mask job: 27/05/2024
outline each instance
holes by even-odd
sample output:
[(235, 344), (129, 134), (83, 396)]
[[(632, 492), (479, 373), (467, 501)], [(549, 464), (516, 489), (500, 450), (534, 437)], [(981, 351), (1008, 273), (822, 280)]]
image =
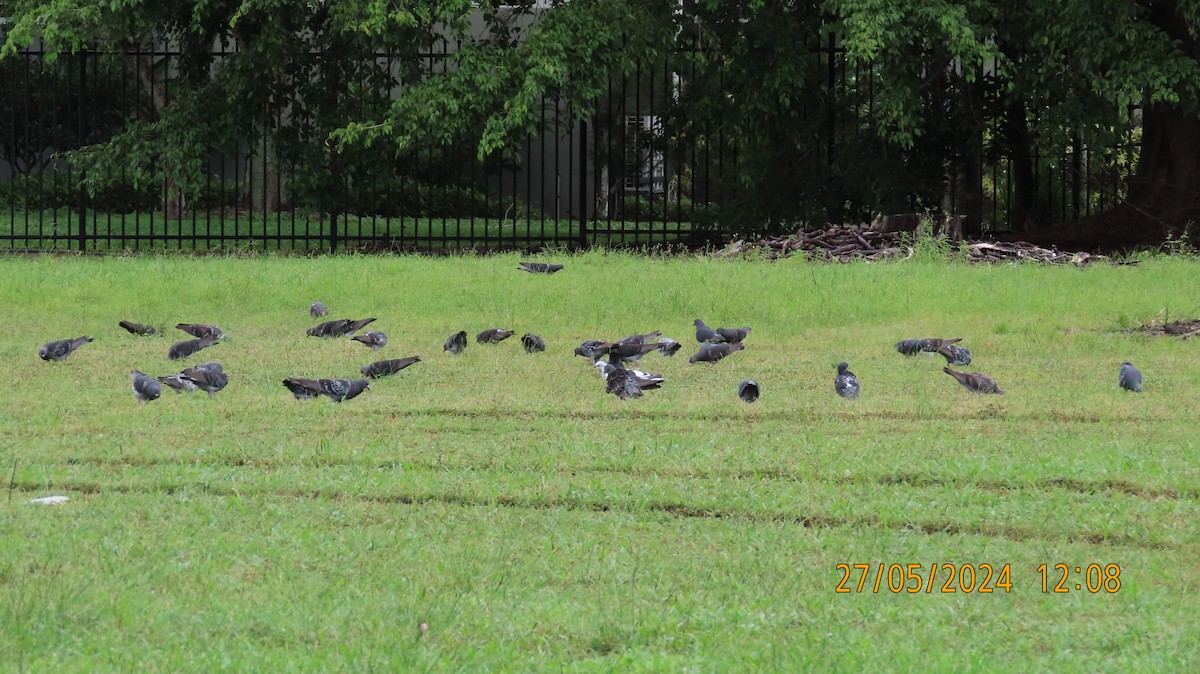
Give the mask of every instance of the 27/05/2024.
[[(1011, 565), (934, 563), (928, 565), (919, 563), (899, 564), (838, 563), (835, 567), (841, 577), (835, 589), (836, 593), (890, 592), (895, 593), (993, 593), (999, 591), (1009, 594), (1012, 590)], [(1121, 588), (1120, 568), (1118, 564), (1073, 566), (1079, 582), (1072, 582), (1070, 578), (1071, 567), (1066, 564), (1057, 564), (1051, 567), (1043, 564), (1036, 569), (1041, 576), (1040, 590), (1044, 593), (1066, 593), (1073, 589), (1079, 591), (1115, 593)]]

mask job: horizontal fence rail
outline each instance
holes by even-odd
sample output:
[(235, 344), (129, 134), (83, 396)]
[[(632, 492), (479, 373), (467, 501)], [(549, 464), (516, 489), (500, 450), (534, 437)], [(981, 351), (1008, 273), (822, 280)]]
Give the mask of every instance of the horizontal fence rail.
[[(159, 45), (119, 51), (88, 50), (50, 60), (39, 44), (0, 63), (0, 180), (0, 248), (11, 250), (237, 249), (306, 251), (582, 248), (599, 245), (713, 245), (748, 233), (867, 220), (878, 210), (974, 213), (979, 231), (1067, 222), (1116, 204), (1136, 158), (1137, 110), (1130, 108), (1113, 144), (1089, 149), (1077, 139), (1052, 157), (1032, 150), (1014, 158), (1009, 130), (998, 117), (982, 120), (968, 148), (915, 150), (913, 161), (932, 166), (937, 178), (883, 204), (877, 194), (854, 190), (869, 181), (880, 145), (870, 137), (875, 124), (875, 73), (849, 61), (832, 34), (806, 49), (821, 105), (804, 104), (796, 116), (808, 140), (765, 162), (767, 179), (782, 176), (779, 186), (754, 192), (745, 186), (755, 180), (747, 156), (760, 160), (774, 142), (769, 133), (695, 112), (698, 98), (732, 85), (698, 49), (686, 49), (627, 76), (614, 76), (584, 117), (571, 102), (543, 97), (536, 133), (480, 161), (473, 144), (439, 145), (418, 140), (409, 153), (350, 149), (339, 155), (324, 140), (334, 128), (306, 128), (286, 105), (264, 109), (234, 137), (221, 138), (197, 164), (201, 182), (182, 190), (163, 160), (158, 180), (136, 178), (132, 166), (107, 169), (102, 176), (87, 176), (70, 154), (114, 139), (141, 123), (158, 120), (183, 93), (181, 52)], [(440, 44), (414, 56), (380, 53), (354, 64), (357, 75), (384, 101), (399, 94), (412, 67), (426, 76), (450, 69), (455, 45)], [(339, 66), (321, 53), (298, 57), (294, 71), (318, 79)], [(361, 100), (331, 100), (327, 109), (370, 118)], [(222, 40), (211, 53), (214, 71), (239, 51), (236, 45)], [(792, 204), (821, 203), (810, 215), (785, 211)], [(980, 89), (985, 100), (1004, 88), (996, 81)], [(780, 204), (755, 210), (765, 192)], [(104, 178), (88, 189), (83, 178)]]

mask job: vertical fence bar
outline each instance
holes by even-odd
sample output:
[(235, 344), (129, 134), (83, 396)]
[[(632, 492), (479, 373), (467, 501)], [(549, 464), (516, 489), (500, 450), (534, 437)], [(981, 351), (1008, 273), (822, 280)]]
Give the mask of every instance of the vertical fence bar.
[(587, 119), (581, 119), (579, 123), (579, 155), (580, 159), (578, 165), (580, 173), (578, 186), (579, 190), (579, 244), (581, 248), (586, 248), (588, 239), (587, 228), (587, 202), (586, 198), (587, 180)]
[[(79, 142), (83, 143), (86, 136), (86, 116), (88, 108), (87, 99), (87, 62), (86, 57), (87, 51), (86, 49), (75, 55), (79, 63), (79, 89), (77, 97), (78, 131)], [(80, 180), (79, 189), (78, 220), (79, 231), (78, 236), (78, 245), (81, 252), (85, 251), (87, 246), (87, 225), (88, 193), (84, 182), (87, 172), (81, 171), (79, 175)]]

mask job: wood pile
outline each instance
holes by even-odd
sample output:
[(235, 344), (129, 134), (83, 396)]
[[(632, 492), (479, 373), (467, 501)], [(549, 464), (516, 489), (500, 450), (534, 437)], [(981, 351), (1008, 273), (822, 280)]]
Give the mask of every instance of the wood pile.
[[(788, 236), (767, 237), (754, 241), (736, 240), (713, 255), (720, 257), (746, 255), (761, 255), (770, 260), (800, 255), (817, 260), (848, 262), (855, 260), (873, 261), (911, 258), (915, 253), (911, 236), (898, 232), (882, 232), (875, 229), (851, 225), (808, 231), (800, 230)], [(1027, 242), (1007, 242), (971, 241), (960, 244), (945, 241), (949, 256), (967, 255), (968, 262), (977, 263), (992, 263), (1030, 261), (1048, 264), (1072, 264), (1080, 267), (1102, 261), (1114, 263), (1109, 257), (1082, 252), (1064, 252), (1040, 247)]]

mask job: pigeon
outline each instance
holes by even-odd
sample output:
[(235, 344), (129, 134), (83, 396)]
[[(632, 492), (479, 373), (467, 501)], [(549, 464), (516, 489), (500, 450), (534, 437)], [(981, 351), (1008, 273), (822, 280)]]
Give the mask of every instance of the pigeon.
[(645, 343), (638, 341), (632, 341), (626, 342), (622, 341), (615, 344), (610, 347), (608, 352), (609, 358), (611, 363), (615, 364), (619, 361), (626, 362), (635, 362), (639, 360), (646, 354), (659, 349), (659, 345), (657, 342)]
[(943, 346), (953, 344), (962, 340), (962, 338), (952, 338), (948, 339), (934, 338), (921, 338), (917, 339), (906, 339), (896, 343), (894, 347), (898, 352), (909, 357), (920, 353), (935, 353)]
[(141, 403), (145, 403), (157, 399), (161, 396), (162, 390), (161, 384), (155, 379), (137, 370), (131, 370), (131, 385), (134, 397)]
[(618, 340), (617, 344), (643, 344), (647, 341), (661, 336), (661, 331), (653, 331), (653, 332), (642, 334), (637, 334), (624, 337)]
[(544, 263), (526, 262), (520, 262), (518, 269), (533, 273), (552, 274), (564, 268), (561, 264)]
[(748, 326), (743, 328), (717, 328), (716, 331), (723, 341), (730, 343), (741, 343), (748, 335), (751, 329)]
[(363, 367), (359, 370), (363, 375), (370, 378), (378, 378), (395, 374), (399, 372), (403, 369), (421, 360), (419, 356), (413, 356), (400, 359), (380, 360)]
[(738, 391), (738, 395), (740, 399), (747, 403), (754, 403), (760, 396), (760, 388), (757, 382), (753, 380), (744, 380), (739, 384)]
[(199, 389), (206, 392), (210, 398), (217, 392), (223, 389), (228, 383), (228, 378), (220, 364), (216, 362), (208, 362), (186, 369), (176, 376), (195, 387), (187, 390)]
[(546, 347), (543, 339), (538, 335), (530, 333), (526, 333), (520, 338), (525, 351), (531, 354), (539, 352), (544, 352)]
[(197, 338), (203, 338), (209, 336), (222, 340), (228, 340), (228, 338), (218, 326), (209, 324), (194, 324), (179, 323), (175, 327)]
[(694, 324), (696, 328), (696, 340), (700, 343), (714, 343), (724, 341), (724, 338), (715, 330), (707, 325), (700, 319), (695, 319)]
[(588, 357), (595, 361), (608, 354), (613, 344), (611, 343), (599, 340), (589, 340), (584, 342), (574, 350), (575, 355)]
[(348, 319), (339, 319), (322, 322), (306, 330), (306, 335), (323, 338), (335, 338), (344, 335), (350, 322)]
[(347, 319), (345, 327), (341, 335), (337, 336), (352, 335), (377, 319), (372, 317), (370, 318), (351, 320)]
[(616, 395), (623, 400), (633, 397), (642, 397), (642, 387), (638, 384), (637, 377), (631, 371), (619, 366), (614, 366), (612, 371), (608, 372), (605, 377), (606, 385), (606, 392)]
[(129, 333), (140, 336), (148, 336), (158, 334), (158, 330), (153, 327), (125, 320), (121, 320), (118, 325), (128, 331)]
[(444, 342), (443, 351), (448, 351), (453, 355), (460, 355), (467, 347), (467, 332), (464, 330), (453, 334)]
[(965, 388), (975, 393), (988, 394), (1004, 394), (1005, 392), (998, 387), (995, 381), (985, 375), (978, 373), (966, 373), (953, 370), (949, 367), (944, 367), (943, 371), (952, 376)]
[(701, 346), (698, 352), (689, 359), (689, 363), (694, 363), (702, 361), (710, 362), (714, 363), (734, 352), (742, 350), (745, 348), (743, 344), (707, 343)]
[(948, 365), (963, 366), (971, 364), (971, 353), (967, 348), (958, 346), (951, 344), (945, 344), (936, 351), (946, 359)]
[(327, 316), (329, 312), (327, 307), (324, 302), (317, 301), (310, 304), (310, 316), (313, 318), (318, 318)]
[(476, 338), (478, 343), (497, 343), (515, 334), (515, 331), (507, 330), (500, 328), (491, 328), (478, 333)]
[(847, 362), (840, 362), (837, 366), (837, 373), (834, 383), (836, 393), (841, 397), (852, 400), (857, 399), (860, 390), (860, 386), (856, 376), (853, 372), (849, 371)]
[(317, 380), (302, 378), (288, 378), (283, 381), (283, 385), (291, 391), (296, 399), (306, 399), (324, 395), (330, 398), (333, 402), (337, 403), (354, 398), (364, 391), (369, 389), (369, 381), (365, 379), (323, 379)]
[(385, 346), (388, 341), (387, 337), (384, 333), (376, 331), (371, 331), (360, 335), (352, 337), (352, 341), (357, 341), (369, 347), (373, 350), (378, 350)]
[[(663, 376), (658, 374), (652, 374), (642, 371), (634, 369), (625, 370), (632, 375), (641, 390), (658, 389), (665, 380)], [(607, 382), (610, 376), (617, 371), (618, 366), (599, 360), (593, 363), (602, 377)]]
[(162, 384), (166, 385), (177, 393), (190, 392), (198, 390), (196, 383), (192, 380), (183, 376), (182, 373), (168, 376), (157, 377), (157, 380)]
[[(208, 378), (204, 381), (210, 385), (218, 378), (214, 374), (224, 374), (223, 366), (219, 362), (208, 361), (187, 369), (178, 374), (156, 378), (159, 382), (166, 385), (178, 393), (189, 392), (200, 390), (198, 378), (191, 376), (195, 373), (205, 373)], [(224, 383), (213, 391), (224, 387)]]
[(89, 337), (84, 336), (74, 339), (57, 340), (49, 342), (39, 348), (38, 354), (41, 359), (47, 361), (60, 361), (65, 359), (73, 352), (85, 344), (94, 341)]
[(662, 356), (667, 357), (672, 357), (680, 350), (681, 344), (673, 339), (664, 337), (658, 341), (658, 348)]
[(170, 360), (176, 360), (188, 358), (203, 349), (211, 346), (217, 344), (217, 336), (210, 335), (205, 337), (197, 339), (187, 340), (175, 343), (169, 349), (167, 358)]
[(1142, 385), (1142, 373), (1134, 366), (1130, 362), (1126, 361), (1120, 366), (1118, 382), (1121, 388), (1126, 390), (1140, 393), (1143, 392)]

